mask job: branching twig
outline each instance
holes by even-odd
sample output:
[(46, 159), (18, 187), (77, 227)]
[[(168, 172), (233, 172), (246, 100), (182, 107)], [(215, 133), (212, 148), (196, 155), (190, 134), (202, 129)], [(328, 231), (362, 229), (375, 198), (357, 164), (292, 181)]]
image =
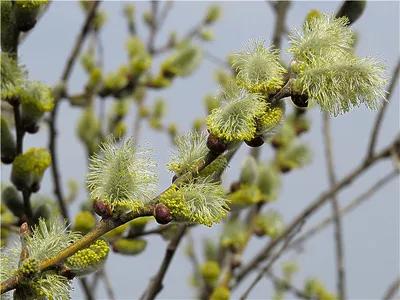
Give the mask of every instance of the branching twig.
[(368, 161), (362, 163), (341, 180), (331, 189), (323, 193), (313, 202), (300, 213), (287, 227), (281, 235), (268, 243), (245, 267), (243, 267), (237, 276), (237, 281), (234, 287), (235, 287), (253, 270), (265, 259), (266, 259), (279, 242), (281, 241), (297, 227), (301, 223), (316, 211), (329, 199), (336, 193), (343, 188), (347, 186), (361, 174), (367, 170), (378, 161), (383, 158), (388, 157), (395, 143), (398, 142), (397, 140), (384, 149)]
[[(380, 179), (365, 192), (351, 201), (351, 202), (342, 209), (340, 211), (341, 216), (343, 216), (350, 212), (370, 197), (392, 179), (398, 176), (398, 171), (393, 171)], [(298, 248), (298, 247), (311, 237), (325, 228), (333, 221), (333, 217), (331, 216), (325, 219), (289, 244), (289, 248), (292, 249)]]
[(387, 291), (382, 299), (387, 300), (393, 299), (393, 298), (398, 290), (400, 286), (400, 278), (397, 278), (389, 287)]
[[(338, 291), (339, 299), (344, 300), (346, 299), (345, 273), (344, 266), (344, 250), (341, 218), (339, 208), (339, 201), (336, 193), (331, 197), (332, 209), (332, 213), (335, 225), (335, 232), (334, 232), (336, 248), (337, 279)], [(323, 119), (323, 132), (325, 149), (325, 153), (327, 166), (327, 170), (329, 181), (330, 189), (336, 185), (336, 177), (334, 169), (333, 150), (329, 116), (324, 112)]]
[(375, 122), (371, 136), (371, 137), (368, 149), (367, 158), (365, 159), (369, 159), (373, 156), (375, 149), (379, 132), (385, 112), (391, 96), (397, 82), (398, 82), (397, 77), (399, 77), (400, 65), (400, 57), (398, 61), (398, 62), (393, 72), (392, 78), (389, 87), (387, 91), (389, 93), (387, 102), (385, 101), (378, 114), (375, 120)]
[(266, 272), (265, 271), (265, 276), (272, 280), (273, 284), (276, 286), (278, 286), (290, 292), (294, 295), (298, 297), (300, 299), (313, 299), (307, 295), (302, 291), (298, 289), (292, 285), (286, 280), (281, 278), (279, 278), (276, 276), (270, 271)]
[(285, 241), (281, 249), (272, 256), (270, 262), (260, 271), (258, 275), (243, 294), (240, 298), (240, 300), (246, 300), (248, 296), (251, 291), (261, 279), (265, 273), (269, 271), (273, 264), (281, 255), (287, 247), (297, 232), (299, 230), (300, 230), (303, 223), (300, 223), (299, 226), (298, 230), (294, 231), (288, 235), (286, 236)]
[(183, 237), (186, 230), (186, 226), (182, 224), (178, 229), (176, 233), (168, 245), (166, 251), (164, 258), (159, 270), (155, 276), (151, 280), (148, 288), (144, 295), (140, 298), (148, 300), (154, 299), (159, 292), (160, 292), (163, 287), (162, 282), (168, 268), (177, 249), (182, 237)]
[[(61, 187), (59, 170), (58, 166), (56, 144), (56, 138), (57, 134), (56, 125), (56, 121), (60, 99), (55, 99), (55, 104), (53, 110), (51, 111), (49, 123), (49, 148), (52, 159), (51, 168), (55, 194), (62, 214), (65, 219), (69, 220), (69, 214), (65, 202)], [(71, 73), (72, 68), (75, 63), (84, 41), (88, 34), (89, 33), (91, 24), (94, 19), (97, 10), (101, 1), (95, 1), (87, 15), (86, 19), (82, 27), (80, 34), (77, 39), (74, 46), (68, 59), (64, 70), (61, 77), (61, 81), (65, 84), (69, 77)]]

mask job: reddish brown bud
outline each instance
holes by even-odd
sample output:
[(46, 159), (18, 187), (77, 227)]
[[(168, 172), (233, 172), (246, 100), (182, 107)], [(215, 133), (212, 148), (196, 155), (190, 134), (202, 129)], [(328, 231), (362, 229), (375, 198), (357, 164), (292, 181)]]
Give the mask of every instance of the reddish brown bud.
[(110, 206), (106, 203), (105, 202), (96, 200), (96, 201), (93, 202), (93, 209), (95, 213), (101, 217), (105, 217), (106, 218), (111, 216), (112, 215), (112, 211)]
[(156, 220), (159, 224), (167, 224), (171, 222), (172, 220), (172, 216), (169, 208), (165, 205), (161, 203), (160, 203), (158, 204), (157, 204), (154, 210), (154, 216)]
[(256, 235), (258, 237), (263, 237), (265, 234), (265, 232), (263, 228), (256, 226), (253, 230), (254, 235)]
[(38, 124), (34, 123), (33, 124), (25, 125), (24, 128), (25, 131), (31, 134), (37, 133), (38, 132), (40, 128)]
[(210, 151), (216, 154), (221, 154), (227, 149), (227, 145), (219, 140), (217, 137), (213, 136), (210, 134), (208, 137), (207, 142), (207, 146)]
[(290, 171), (292, 168), (287, 166), (280, 166), (280, 170), (282, 173), (286, 173)]
[(28, 233), (29, 229), (28, 223), (26, 222), (25, 222), (21, 224), (20, 229), (20, 235), (27, 233)]
[(233, 193), (237, 191), (238, 189), (239, 191), (240, 186), (240, 182), (235, 181), (237, 182), (232, 182), (230, 189), (231, 193)]
[(275, 149), (279, 149), (281, 147), (281, 143), (278, 141), (274, 139), (271, 141), (272, 148), (273, 147)]
[(307, 108), (308, 106), (308, 96), (303, 94), (302, 95), (294, 94), (292, 95), (291, 96), (292, 102), (298, 107), (303, 108)]
[(246, 144), (251, 147), (259, 147), (263, 145), (264, 143), (264, 141), (262, 137), (261, 136), (257, 136), (252, 139), (248, 141), (245, 141)]

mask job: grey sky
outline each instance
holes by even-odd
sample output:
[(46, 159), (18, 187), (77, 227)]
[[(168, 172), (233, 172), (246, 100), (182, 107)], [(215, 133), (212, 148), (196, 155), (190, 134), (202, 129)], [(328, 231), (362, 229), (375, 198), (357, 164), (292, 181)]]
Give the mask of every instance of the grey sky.
[[(388, 286), (399, 273), (399, 183), (395, 180), (379, 192), (357, 211), (344, 218), (345, 261), (349, 299), (380, 299)], [(51, 85), (55, 84), (59, 78), (67, 56), (83, 21), (83, 13), (76, 2), (54, 2), (45, 16), (21, 47), (21, 58), (33, 78), (42, 80)], [(229, 52), (240, 49), (248, 38), (263, 37), (270, 41), (274, 26), (274, 16), (269, 5), (264, 2), (242, 2), (220, 2), (224, 12), (223, 18), (214, 27), (217, 41), (201, 45), (215, 56), (222, 58)], [(311, 132), (301, 138), (313, 148), (313, 164), (300, 171), (296, 171), (283, 176), (283, 190), (277, 201), (271, 205), (282, 213), (288, 222), (328, 187), (321, 135), (321, 112), (316, 108), (309, 112), (313, 123)], [(390, 74), (399, 56), (399, 2), (369, 2), (362, 18), (356, 22), (354, 28), (359, 34), (357, 53), (361, 56), (373, 55), (385, 58)], [(177, 79), (171, 88), (165, 91), (148, 93), (148, 104), (158, 96), (164, 97), (168, 102), (168, 114), (165, 122), (178, 121), (181, 132), (190, 130), (193, 118), (206, 116), (202, 101), (205, 94), (215, 91), (217, 87), (213, 79), (214, 64), (206, 59), (192, 77), (185, 79)], [(140, 256), (126, 257), (112, 253), (107, 264), (107, 270), (118, 299), (133, 299), (141, 295), (149, 280), (156, 272), (165, 252), (166, 243), (158, 237), (150, 237), (147, 251)], [(375, 115), (362, 107), (332, 120), (334, 149), (337, 175), (340, 179), (355, 167), (364, 156)], [(86, 170), (85, 151), (75, 134), (76, 121), (80, 114), (79, 109), (70, 107), (66, 102), (61, 104), (58, 122), (60, 132), (58, 143), (58, 154), (63, 183), (73, 177), (83, 183), (79, 201), (84, 201), (83, 177)], [(307, 243), (304, 254), (287, 256), (283, 258), (298, 258), (301, 269), (294, 282), (299, 288), (308, 276), (319, 277), (333, 293), (336, 288), (336, 281), (333, 231), (331, 227)], [(101, 36), (104, 47), (105, 71), (113, 71), (128, 59), (123, 46), (127, 37), (125, 20), (122, 16), (123, 3), (108, 1), (101, 5), (108, 10), (108, 21)], [(162, 30), (157, 37), (157, 45), (163, 45), (169, 30), (176, 30), (179, 35), (183, 34), (200, 20), (211, 2), (176, 2)], [(160, 298), (192, 298), (194, 294), (187, 282), (191, 273), (191, 265), (184, 255), (181, 247), (168, 271)], [(149, 141), (155, 149), (160, 171), (160, 187), (165, 188), (170, 182), (170, 176), (162, 167), (168, 162), (169, 154), (164, 148), (172, 146), (164, 133), (155, 133), (144, 125), (140, 139)], [(342, 206), (364, 191), (379, 178), (387, 174), (391, 168), (390, 161), (385, 161), (376, 166), (339, 195)], [(287, 26), (300, 28), (305, 15), (311, 9), (334, 13), (339, 6), (339, 2), (293, 2), (288, 14)], [(395, 88), (378, 143), (378, 148), (387, 145), (394, 137), (399, 128), (399, 89)], [(201, 227), (194, 230), (197, 253), (201, 254), (201, 239), (206, 236), (218, 237), (220, 226), (216, 226), (211, 229)], [(69, 87), (70, 92), (80, 92), (86, 80), (82, 70), (79, 66), (74, 68)], [(263, 279), (251, 294), (251, 298), (269, 299), (273, 294), (268, 280)], [(47, 128), (42, 128), (39, 134), (27, 136), (26, 146), (47, 146)], [(249, 151), (244, 145), (230, 167), (227, 183), (237, 178), (241, 159)], [(138, 19), (138, 32), (143, 37), (147, 37), (148, 32), (141, 22), (141, 13), (150, 8), (149, 2), (137, 2), (136, 6)], [(318, 214), (308, 220), (303, 230), (307, 229), (331, 213), (330, 205), (326, 205)], [(267, 241), (253, 239), (245, 256), (245, 262), (264, 245)], [(50, 172), (46, 172), (41, 192), (52, 194)], [(271, 159), (272, 150), (267, 144), (262, 149), (262, 159)], [(238, 298), (249, 283), (248, 279), (231, 297)], [(75, 282), (74, 300), (82, 297), (80, 286)], [(98, 299), (106, 299), (106, 294), (102, 284), (97, 292)], [(127, 121), (128, 127), (132, 128), (134, 112), (133, 108)], [(3, 167), (3, 180), (8, 178), (9, 167)], [(71, 214), (77, 213), (77, 204), (71, 207)], [(280, 261), (275, 264), (275, 271), (282, 265)], [(285, 38), (284, 49), (288, 46)]]

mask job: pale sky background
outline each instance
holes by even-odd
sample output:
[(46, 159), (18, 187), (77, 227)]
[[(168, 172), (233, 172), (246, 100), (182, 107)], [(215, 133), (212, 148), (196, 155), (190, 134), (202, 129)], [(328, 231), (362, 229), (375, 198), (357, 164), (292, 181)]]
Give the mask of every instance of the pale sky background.
[[(349, 299), (380, 299), (389, 285), (399, 273), (399, 181), (394, 180), (353, 213), (343, 218), (345, 250), (345, 265), (348, 288)], [(21, 60), (27, 67), (32, 77), (53, 85), (57, 82), (82, 23), (84, 16), (77, 2), (56, 1), (20, 48)], [(274, 27), (275, 16), (267, 2), (220, 2), (224, 13), (222, 19), (214, 25), (216, 40), (210, 43), (198, 42), (214, 56), (222, 58), (229, 52), (240, 49), (247, 39), (261, 37), (271, 40)], [(314, 154), (312, 164), (300, 171), (296, 171), (283, 176), (283, 191), (278, 199), (271, 207), (277, 208), (288, 222), (328, 187), (323, 150), (321, 130), (321, 114), (317, 108), (309, 112), (313, 123), (311, 132), (302, 136), (302, 140), (310, 145)], [(390, 75), (399, 56), (399, 2), (368, 2), (364, 15), (355, 23), (354, 28), (359, 34), (358, 54), (363, 57), (369, 55), (381, 57), (386, 61)], [(213, 71), (217, 66), (206, 59), (199, 68), (190, 78), (175, 80), (171, 89), (148, 93), (148, 104), (157, 96), (163, 96), (168, 102), (168, 112), (165, 122), (178, 121), (181, 132), (191, 130), (193, 118), (205, 116), (202, 100), (206, 93), (214, 92), (217, 87), (213, 79)], [(167, 243), (160, 238), (151, 236), (145, 253), (131, 257), (111, 253), (106, 267), (114, 289), (117, 299), (134, 299), (140, 296), (162, 261)], [(362, 107), (332, 121), (335, 163), (338, 179), (348, 174), (364, 157), (375, 115)], [(75, 129), (80, 110), (62, 102), (59, 111), (58, 157), (65, 191), (67, 178), (78, 179), (82, 186), (78, 204), (86, 199), (83, 182), (86, 165), (86, 151), (77, 138)], [(306, 243), (305, 253), (296, 256), (291, 254), (282, 258), (297, 258), (301, 268), (294, 281), (296, 287), (302, 287), (305, 279), (310, 276), (319, 277), (331, 292), (336, 292), (336, 280), (333, 226)], [(123, 3), (108, 1), (100, 5), (108, 11), (108, 21), (101, 35), (104, 47), (105, 71), (113, 71), (128, 59), (123, 46), (128, 35), (125, 19), (122, 14)], [(193, 268), (180, 247), (164, 280), (164, 287), (158, 299), (184, 299), (193, 298), (194, 292), (187, 283)], [(169, 30), (175, 30), (181, 35), (198, 23), (211, 2), (176, 2), (173, 7), (162, 31), (157, 36), (156, 45), (163, 45)], [(172, 146), (165, 133), (155, 133), (145, 125), (140, 138), (149, 141), (155, 149), (160, 172), (160, 187), (164, 190), (170, 183), (170, 175), (163, 167), (169, 160), (169, 154), (165, 149)], [(378, 164), (338, 195), (342, 206), (367, 189), (373, 183), (392, 169), (390, 160)], [(286, 22), (288, 28), (300, 28), (305, 15), (312, 9), (333, 13), (341, 6), (339, 2), (296, 2), (292, 3)], [(397, 87), (392, 96), (378, 142), (378, 150), (391, 142), (399, 128), (399, 90)], [(221, 226), (211, 228), (199, 227), (192, 232), (195, 239), (197, 253), (200, 259), (202, 238), (206, 236), (218, 237)], [(79, 64), (74, 67), (69, 86), (70, 93), (82, 91), (86, 78)], [(47, 146), (48, 132), (44, 126), (39, 134), (26, 136), (25, 148)], [(249, 297), (256, 299), (269, 299), (272, 295), (272, 288), (267, 279), (262, 279)], [(231, 165), (227, 184), (237, 178), (241, 160), (250, 149), (242, 145), (238, 155)], [(150, 9), (150, 2), (136, 2), (139, 35), (147, 38), (148, 31), (141, 21), (142, 11)], [(303, 232), (331, 213), (331, 205), (325, 205), (319, 213), (308, 219)], [(253, 239), (245, 253), (244, 263), (264, 245), (266, 240)], [(51, 194), (53, 189), (48, 170), (42, 184), (41, 192)], [(233, 293), (232, 298), (238, 298), (253, 279), (254, 273)], [(76, 280), (72, 299), (81, 299), (83, 294)], [(269, 159), (273, 151), (266, 145), (261, 149), (262, 159)], [(97, 299), (107, 299), (102, 283), (96, 292)], [(135, 112), (133, 108), (127, 120), (128, 127), (132, 129)], [(3, 181), (8, 179), (10, 167), (3, 167)], [(70, 210), (71, 215), (76, 214), (78, 205), (73, 205)], [(274, 264), (276, 272), (281, 268), (281, 260)], [(287, 38), (282, 45), (287, 48)]]

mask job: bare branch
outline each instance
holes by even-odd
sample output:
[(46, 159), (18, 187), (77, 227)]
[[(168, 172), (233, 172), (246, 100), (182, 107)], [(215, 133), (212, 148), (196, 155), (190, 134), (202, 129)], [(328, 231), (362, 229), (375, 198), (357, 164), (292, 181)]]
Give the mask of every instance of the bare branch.
[(307, 207), (289, 224), (284, 232), (278, 237), (269, 242), (245, 267), (243, 267), (237, 276), (237, 281), (233, 287), (236, 287), (239, 283), (242, 280), (264, 260), (266, 259), (279, 242), (280, 242), (289, 234), (301, 223), (316, 211), (328, 200), (336, 193), (340, 190), (349, 185), (360, 175), (362, 174), (378, 161), (389, 156), (393, 147), (399, 138), (398, 137), (395, 141), (376, 155), (372, 157), (369, 161), (363, 162), (340, 181), (331, 189), (323, 193), (313, 202)]
[[(345, 272), (344, 267), (344, 249), (342, 231), (342, 226), (340, 213), (339, 208), (339, 202), (336, 192), (331, 199), (333, 216), (335, 225), (335, 233), (334, 231), (336, 250), (337, 278), (337, 284), (339, 299), (344, 300), (346, 299)], [(331, 133), (330, 122), (329, 116), (324, 112), (323, 119), (323, 134), (324, 138), (325, 152), (327, 167), (327, 171), (329, 180), (330, 188), (334, 187), (336, 184), (336, 177), (334, 169), (334, 165)]]
[[(352, 211), (370, 197), (381, 188), (383, 188), (385, 184), (389, 183), (390, 181), (398, 176), (398, 171), (392, 171), (392, 172), (383, 177), (379, 180), (373, 185), (365, 192), (351, 201), (351, 202), (342, 209), (340, 211), (341, 216), (345, 215)], [(297, 248), (307, 240), (313, 236), (327, 227), (335, 219), (332, 217), (328, 217), (309, 230), (301, 236), (294, 240), (289, 246), (290, 249), (294, 249)]]
[(171, 240), (167, 247), (165, 255), (162, 263), (159, 270), (155, 276), (151, 280), (148, 288), (142, 296), (141, 299), (145, 299), (147, 300), (154, 299), (158, 293), (162, 290), (163, 287), (162, 282), (165, 275), (167, 271), (178, 246), (186, 230), (186, 226), (182, 224), (178, 229), (175, 235)]
[(373, 156), (375, 149), (379, 132), (386, 109), (390, 99), (392, 93), (398, 81), (397, 78), (399, 76), (400, 66), (400, 57), (397, 64), (393, 72), (392, 79), (389, 86), (388, 91), (389, 95), (388, 96), (388, 101), (385, 101), (378, 114), (375, 120), (375, 122), (371, 136), (371, 137), (368, 149), (367, 159), (371, 158)]
[(382, 299), (387, 300), (393, 299), (396, 295), (395, 295), (398, 290), (400, 286), (400, 278), (397, 278), (389, 287), (387, 291)]
[(288, 235), (286, 236), (285, 241), (281, 249), (272, 256), (270, 261), (267, 265), (267, 266), (262, 269), (254, 280), (240, 298), (240, 300), (246, 300), (248, 296), (251, 291), (261, 279), (262, 278), (264, 274), (268, 272), (272, 266), (272, 265), (281, 255), (287, 247), (297, 232), (297, 231), (301, 229), (303, 223), (300, 223), (299, 226), (298, 230), (294, 231)]

